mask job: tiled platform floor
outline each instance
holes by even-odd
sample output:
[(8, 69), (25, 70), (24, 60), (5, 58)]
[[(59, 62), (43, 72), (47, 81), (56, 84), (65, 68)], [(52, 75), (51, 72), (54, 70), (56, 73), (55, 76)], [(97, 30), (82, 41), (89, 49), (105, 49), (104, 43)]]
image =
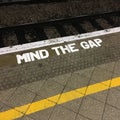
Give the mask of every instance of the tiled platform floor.
[[(61, 75), (48, 79), (30, 83), (14, 88), (13, 88), (6, 90), (0, 91), (0, 111), (2, 112), (13, 108), (18, 111), (15, 107), (24, 105), (28, 103), (32, 103), (23, 110), (19, 111), (23, 113), (23, 117), (17, 119), (22, 120), (119, 120), (120, 114), (120, 87), (116, 87), (87, 96), (82, 96), (84, 97), (80, 98), (58, 105), (56, 101), (53, 101), (49, 100), (48, 98), (57, 94), (60, 94), (57, 101), (59, 101), (61, 95), (66, 92), (69, 91), (86, 86), (114, 78), (120, 76), (120, 73), (118, 68), (120, 67), (120, 61), (115, 61), (117, 62), (113, 62), (92, 67), (86, 69), (73, 72), (66, 74)], [(38, 111), (33, 113), (29, 115), (25, 115), (27, 111), (28, 111), (31, 104), (42, 99), (48, 99), (48, 101), (55, 103), (53, 107)], [(75, 91), (81, 94), (79, 91)]]

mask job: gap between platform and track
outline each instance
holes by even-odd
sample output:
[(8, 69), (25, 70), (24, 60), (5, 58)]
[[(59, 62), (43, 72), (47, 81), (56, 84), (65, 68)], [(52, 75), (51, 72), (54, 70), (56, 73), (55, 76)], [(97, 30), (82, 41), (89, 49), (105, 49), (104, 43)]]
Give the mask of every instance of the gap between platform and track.
[[(22, 106), (16, 107), (12, 109), (5, 111), (1, 112), (0, 115), (0, 120), (11, 120), (19, 118), (23, 116), (22, 110), (23, 112), (26, 108), (30, 107), (29, 108), (26, 113), (23, 114), (28, 115), (29, 115), (36, 112), (44, 110), (48, 108), (54, 107), (57, 104), (61, 104), (74, 100), (78, 98), (82, 98), (82, 97), (96, 93), (112, 88), (119, 86), (120, 86), (120, 77), (116, 77), (118, 78), (113, 78), (112, 80), (108, 80), (98, 83), (94, 84), (84, 87), (72, 90), (73, 91), (64, 92), (66, 93), (58, 94), (56, 95), (42, 100), (27, 104)], [(59, 97), (59, 101), (58, 99)], [(55, 102), (52, 102), (53, 101)], [(21, 112), (18, 112), (19, 111)]]
[(81, 34), (70, 36), (57, 38), (45, 40), (37, 42), (28, 43), (20, 45), (17, 45), (9, 47), (0, 48), (0, 55), (8, 54), (22, 51), (33, 49), (47, 46), (58, 44), (62, 43), (67, 42), (73, 41), (86, 39), (88, 38), (100, 36), (114, 33), (120, 32), (120, 27), (114, 27), (116, 28), (105, 29), (107, 30), (102, 30), (94, 32), (87, 33), (83, 34)]

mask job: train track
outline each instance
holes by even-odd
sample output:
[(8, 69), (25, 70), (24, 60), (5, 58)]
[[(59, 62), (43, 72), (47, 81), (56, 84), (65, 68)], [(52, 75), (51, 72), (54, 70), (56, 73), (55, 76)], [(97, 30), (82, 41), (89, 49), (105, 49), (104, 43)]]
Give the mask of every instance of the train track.
[(0, 0), (0, 6), (3, 5), (7, 5), (20, 4), (18, 5), (23, 4), (30, 4), (35, 3), (33, 4), (38, 3), (45, 3), (58, 2), (66, 2), (68, 0)]
[(106, 29), (120, 26), (120, 11), (116, 11), (118, 12), (113, 12), (101, 14), (87, 16), (82, 16), (73, 18), (56, 20), (45, 22), (40, 23), (30, 24), (23, 25), (10, 27), (0, 28), (0, 48), (8, 46), (18, 45), (32, 42), (44, 40), (52, 38), (62, 37), (72, 35), (84, 33), (91, 32), (99, 30), (103, 30)]

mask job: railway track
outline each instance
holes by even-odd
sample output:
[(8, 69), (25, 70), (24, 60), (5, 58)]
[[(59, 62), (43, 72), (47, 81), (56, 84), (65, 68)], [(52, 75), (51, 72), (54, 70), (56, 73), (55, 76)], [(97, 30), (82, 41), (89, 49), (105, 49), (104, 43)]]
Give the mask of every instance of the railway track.
[(23, 25), (10, 27), (0, 28), (0, 48), (1, 48), (9, 46), (18, 45), (32, 42), (44, 40), (52, 38), (62, 37), (72, 35), (84, 33), (91, 32), (99, 30), (103, 30), (106, 29), (120, 26), (120, 11), (116, 11), (118, 12), (113, 12), (101, 14), (87, 16), (80, 16), (73, 18), (56, 20), (45, 22), (40, 23), (30, 24)]

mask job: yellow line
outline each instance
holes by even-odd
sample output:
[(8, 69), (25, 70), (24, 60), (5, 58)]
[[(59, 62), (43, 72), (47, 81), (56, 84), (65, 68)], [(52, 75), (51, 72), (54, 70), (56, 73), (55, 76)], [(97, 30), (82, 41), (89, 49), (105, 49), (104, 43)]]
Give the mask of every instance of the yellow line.
[[(29, 106), (30, 106), (28, 110), (25, 114), (28, 115), (36, 112), (39, 111), (55, 106), (57, 104), (55, 103), (56, 101), (58, 105), (59, 104), (65, 103), (76, 99), (85, 96), (99, 92), (104, 90), (108, 90), (107, 89), (115, 87), (120, 86), (120, 77), (118, 77), (111, 80), (109, 80), (102, 82), (98, 83), (84, 87), (80, 88), (67, 92), (61, 94), (61, 97), (60, 94), (50, 97), (46, 99), (41, 100), (36, 102), (34, 102), (30, 105), (31, 104), (27, 104), (22, 106), (16, 107), (16, 108), (1, 112), (0, 115), (0, 120), (11, 120), (19, 118), (23, 116), (22, 112)], [(60, 98), (58, 101), (59, 96)], [(79, 94), (82, 93), (84, 94)], [(53, 101), (54, 101), (54, 102), (50, 102)], [(21, 112), (18, 112), (19, 111)]]

